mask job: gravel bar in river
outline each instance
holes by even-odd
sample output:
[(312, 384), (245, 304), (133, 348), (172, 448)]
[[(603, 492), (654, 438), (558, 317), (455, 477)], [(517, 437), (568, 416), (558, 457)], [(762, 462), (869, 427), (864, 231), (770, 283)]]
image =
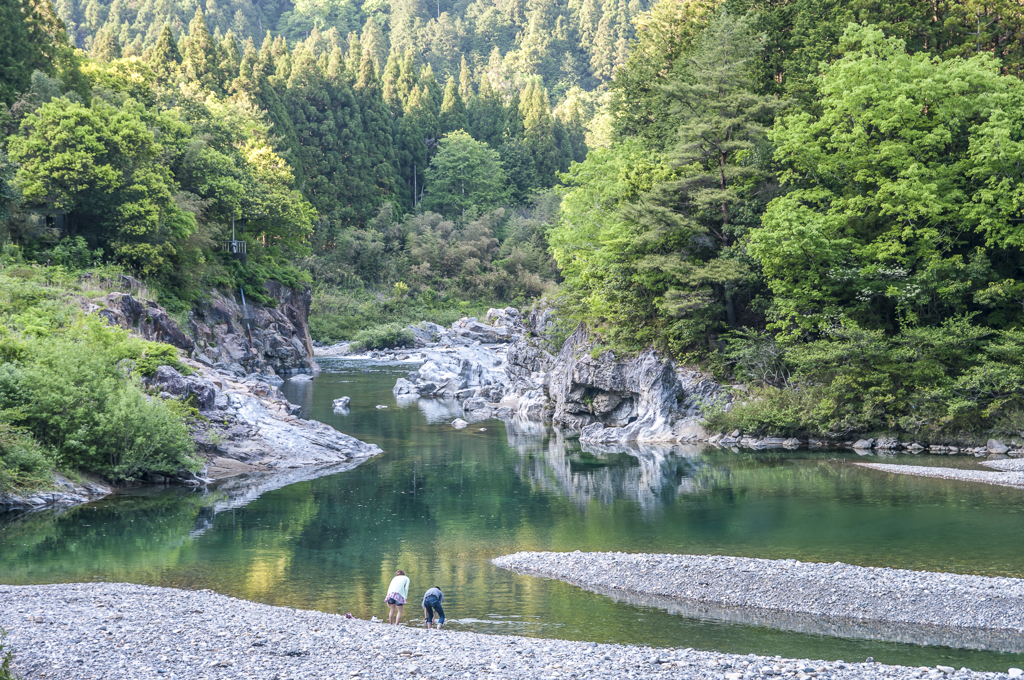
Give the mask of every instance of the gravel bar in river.
[[(568, 680), (572, 678), (649, 678), (747, 680), (776, 677), (873, 680), (905, 678), (1004, 679), (1017, 676), (1017, 668), (1006, 673), (980, 673), (943, 666), (914, 668), (871, 663), (803, 660), (633, 646), (481, 634), (448, 630), (427, 632), (420, 627), (391, 626), (324, 613), (257, 604), (205, 591), (190, 591), (117, 583), (93, 583), (34, 586), (0, 586), (0, 626), (10, 631), (6, 643), (16, 654), (13, 671), (27, 680), (58, 678), (62, 680), (111, 679), (267, 680), (453, 678)], [(405, 613), (417, 621), (418, 607), (410, 606)]]
[(868, 463), (858, 462), (853, 464), (858, 466), (891, 473), (982, 483), (1017, 488), (1024, 488), (1024, 469), (1020, 468), (1021, 458), (1007, 461), (986, 461), (981, 464), (988, 464), (992, 467), (997, 467), (997, 463), (1009, 463), (1007, 467), (998, 466), (1000, 471), (992, 471), (939, 467), (877, 463)]
[(554, 578), (585, 587), (605, 588), (726, 606), (751, 608), (824, 617), (1000, 631), (1019, 635), (1024, 650), (1024, 579), (965, 575), (858, 566), (841, 563), (807, 563), (794, 560), (773, 560), (724, 556), (655, 554), (522, 552), (493, 559), (495, 565), (522, 573)]

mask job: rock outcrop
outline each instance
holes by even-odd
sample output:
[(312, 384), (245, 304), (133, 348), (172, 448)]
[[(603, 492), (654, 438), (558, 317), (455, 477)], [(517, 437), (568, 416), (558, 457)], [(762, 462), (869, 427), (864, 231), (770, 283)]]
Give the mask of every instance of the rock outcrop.
[[(524, 421), (551, 421), (556, 425), (581, 431), (581, 441), (604, 445), (625, 442), (668, 442), (693, 441), (707, 437), (699, 423), (702, 408), (714, 400), (726, 398), (719, 385), (709, 375), (673, 364), (650, 349), (633, 358), (620, 360), (610, 351), (594, 354), (595, 343), (585, 327), (579, 327), (557, 351), (552, 340), (554, 326), (549, 308), (538, 306), (525, 316), (510, 308), (489, 310), (486, 325), (475, 319), (461, 319), (450, 329), (420, 327), (430, 338), (422, 337), (422, 343), (473, 339), (472, 345), (425, 352), (427, 361), (417, 370), (398, 380), (392, 392), (403, 398), (440, 397), (462, 400), (464, 416), (469, 423), (494, 417)], [(481, 337), (491, 341), (505, 338), (506, 344), (483, 345)]]
[(96, 500), (114, 492), (110, 485), (95, 481), (71, 481), (59, 473), (54, 475), (51, 489), (20, 493), (0, 492), (0, 512), (19, 510), (37, 510), (56, 507), (61, 508)]
[(267, 281), (266, 292), (278, 302), (277, 306), (250, 305), (252, 313), (251, 320), (243, 319), (243, 308), (238, 302), (217, 292), (212, 293), (209, 300), (190, 315), (190, 330), (195, 342), (195, 348), (190, 355), (198, 361), (240, 377), (253, 374), (263, 375), (270, 379), (297, 373), (316, 373), (320, 369), (313, 359), (313, 348), (308, 329), (308, 316), (311, 299), (310, 291), (298, 291)]
[(169, 344), (190, 353), (195, 347), (196, 343), (182, 331), (178, 325), (163, 308), (153, 301), (135, 299), (130, 293), (114, 292), (105, 297), (106, 308), (96, 308), (96, 313), (111, 324), (133, 332), (146, 340)]
[(603, 444), (632, 441), (646, 442), (695, 440), (706, 437), (699, 424), (701, 407), (720, 397), (720, 386), (708, 375), (678, 366), (649, 349), (634, 358), (619, 361), (610, 350), (593, 356), (594, 341), (585, 327), (580, 326), (565, 343), (551, 369), (547, 390), (553, 405), (552, 420), (555, 424), (581, 430), (581, 441)]
[[(362, 442), (318, 421), (299, 419), (299, 407), (288, 402), (277, 388), (285, 374), (305, 379), (320, 369), (312, 358), (312, 345), (308, 331), (309, 291), (296, 291), (268, 281), (265, 291), (277, 300), (277, 307), (253, 306), (246, 308), (217, 292), (212, 293), (209, 301), (189, 315), (191, 337), (155, 302), (136, 298), (129, 292), (110, 293), (100, 305), (88, 303), (85, 310), (146, 339), (176, 346), (190, 357), (181, 361), (193, 371), (187, 376), (166, 365), (142, 381), (159, 398), (189, 401), (204, 418), (190, 424), (198, 451), (208, 457), (208, 469), (198, 476), (184, 470), (171, 478), (153, 474), (148, 482), (206, 484), (209, 472), (217, 467), (222, 475), (257, 470), (277, 470), (316, 465), (355, 464), (382, 451), (378, 446)], [(112, 487), (91, 482), (75, 483), (57, 475), (52, 490), (24, 495), (0, 494), (0, 511), (77, 504), (112, 493)], [(128, 290), (142, 289), (133, 279)]]
[(462, 399), (482, 397), (490, 401), (499, 401), (504, 394), (507, 383), (507, 375), (504, 369), (505, 360), (501, 353), (478, 346), (471, 346), (424, 352), (425, 363), (409, 374), (408, 378), (400, 378), (393, 389), (395, 396), (410, 395), (436, 397), (456, 397)]
[(184, 398), (194, 397), (200, 412), (208, 422), (193, 424), (193, 434), (200, 450), (210, 458), (218, 457), (245, 463), (247, 469), (284, 469), (317, 464), (339, 463), (368, 458), (381, 453), (381, 448), (346, 435), (323, 423), (298, 417), (299, 407), (289, 403), (277, 387), (256, 379), (238, 380), (232, 375), (193, 361), (184, 360), (196, 373), (187, 378), (168, 366), (161, 367), (153, 377), (147, 380), (148, 386), (169, 397)]

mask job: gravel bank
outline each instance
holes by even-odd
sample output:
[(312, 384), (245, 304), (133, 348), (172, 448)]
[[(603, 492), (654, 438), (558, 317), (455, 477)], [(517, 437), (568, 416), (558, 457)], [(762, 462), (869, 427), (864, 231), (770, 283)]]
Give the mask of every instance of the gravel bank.
[[(853, 463), (859, 466), (876, 470), (898, 474), (903, 474), (982, 483), (1019, 488), (1024, 488), (1024, 467), (1013, 467), (1001, 468), (997, 471), (971, 470), (953, 468), (875, 463)], [(996, 463), (1009, 463), (1014, 466), (1024, 463), (1024, 459), (1014, 459), (1005, 461), (988, 461), (984, 463), (996, 468)]]
[(47, 586), (0, 586), (0, 625), (11, 631), (8, 640), (17, 654), (13, 670), (28, 680), (59, 678), (63, 680), (187, 678), (191, 680), (242, 679), (408, 678), (412, 677), (565, 680), (572, 678), (650, 678), (743, 680), (780, 677), (878, 680), (892, 678), (1008, 678), (1006, 673), (981, 673), (944, 667), (925, 668), (734, 655), (681, 649), (664, 649), (479, 634), (447, 630), (439, 632), (346, 619), (339, 615), (267, 606), (202, 591), (197, 592), (123, 584), (68, 584)]
[(550, 553), (524, 552), (493, 559), (497, 566), (519, 572), (559, 579), (578, 585), (601, 587), (730, 607), (742, 607), (820, 617), (998, 631), (1018, 637), (1017, 651), (1024, 651), (1024, 579), (1000, 578), (854, 566), (837, 562), (831, 564), (721, 556), (606, 553)]

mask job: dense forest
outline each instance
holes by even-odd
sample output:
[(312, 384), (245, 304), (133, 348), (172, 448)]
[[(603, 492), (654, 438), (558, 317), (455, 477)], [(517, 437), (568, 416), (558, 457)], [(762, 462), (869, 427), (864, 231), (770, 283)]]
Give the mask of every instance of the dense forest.
[(1024, 275), (1021, 187), (1024, 153), (1021, 108), (1021, 11), (1014, 3), (846, 3), (801, 0), (795, 2), (657, 3), (611, 84), (608, 113), (614, 133), (609, 147), (594, 149), (565, 175), (560, 223), (547, 234), (563, 277), (562, 308), (596, 327), (611, 347), (635, 349), (651, 344), (746, 385), (737, 408), (710, 416), (714, 427), (773, 434), (892, 432), (928, 439), (999, 430), (1021, 434), (1024, 376), (1021, 365)]
[[(181, 0), (0, 0), (0, 211), (5, 322), (1, 330), (0, 439), (20, 442), (29, 459), (67, 446), (42, 437), (49, 416), (31, 419), (21, 386), (33, 370), (55, 370), (47, 343), (101, 342), (137, 362), (157, 351), (96, 330), (76, 316), (66, 294), (29, 296), (24, 281), (65, 292), (81, 288), (85, 270), (114, 267), (142, 278), (171, 312), (182, 316), (212, 288), (238, 290), (265, 304), (262, 281), (315, 288), (312, 328), (318, 340), (344, 339), (375, 325), (429, 318), (442, 322), (496, 304), (523, 304), (547, 294), (566, 323), (587, 322), (604, 346), (625, 354), (649, 345), (746, 387), (742, 403), (728, 412), (708, 411), (713, 426), (776, 434), (890, 431), (926, 439), (1019, 430), (1024, 404), (1024, 251), (1024, 93), (1021, 88), (1023, 12), (1009, 0), (840, 4), (834, 0), (428, 0)], [(245, 242), (245, 261), (226, 247), (231, 239)], [(126, 381), (121, 399), (137, 399)]]

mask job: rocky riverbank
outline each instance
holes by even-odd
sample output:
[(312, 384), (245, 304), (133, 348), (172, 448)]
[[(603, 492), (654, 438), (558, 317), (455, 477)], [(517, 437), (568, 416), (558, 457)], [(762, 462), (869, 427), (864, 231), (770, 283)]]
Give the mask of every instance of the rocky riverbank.
[[(148, 340), (170, 344), (182, 351), (181, 362), (192, 371), (187, 376), (166, 365), (142, 381), (158, 398), (186, 400), (198, 409), (200, 417), (190, 422), (198, 453), (205, 457), (208, 465), (198, 476), (183, 470), (175, 474), (150, 474), (140, 481), (159, 484), (174, 483), (201, 485), (215, 478), (256, 471), (269, 471), (346, 463), (351, 466), (383, 451), (375, 445), (363, 443), (321, 422), (299, 418), (299, 407), (288, 402), (278, 388), (285, 376), (298, 381), (318, 372), (308, 331), (309, 291), (296, 291), (269, 281), (264, 294), (276, 300), (276, 306), (242, 305), (215, 290), (208, 301), (190, 313), (188, 327), (184, 330), (161, 306), (152, 301), (134, 297), (138, 284), (126, 276), (128, 291), (107, 294), (102, 306), (90, 303), (85, 310)], [(54, 475), (51, 489), (29, 493), (0, 493), (0, 511), (21, 510), (73, 505), (101, 498), (114, 492), (115, 486), (96, 480), (73, 481), (61, 475)]]
[[(989, 440), (985, 446), (929, 445), (887, 437), (843, 441), (808, 438), (752, 436), (739, 432), (708, 433), (702, 418), (708, 406), (731, 407), (732, 393), (706, 373), (667, 359), (651, 349), (632, 357), (620, 357), (603, 347), (585, 326), (579, 326), (563, 343), (556, 342), (551, 310), (541, 305), (524, 314), (514, 308), (490, 309), (485, 319), (463, 318), (446, 328), (431, 323), (408, 327), (415, 339), (415, 348), (375, 351), (364, 356), (384, 361), (423, 361), (419, 368), (397, 382), (392, 392), (400, 399), (457, 399), (464, 407), (458, 421), (470, 423), (493, 418), (503, 419), (513, 427), (523, 427), (530, 422), (544, 422), (577, 434), (584, 445), (596, 447), (648, 444), (706, 443), (721, 448), (760, 450), (769, 448), (830, 447), (853, 449), (863, 455), (901, 453), (1010, 457), (1024, 456), (1024, 442)], [(316, 349), (318, 357), (352, 357), (348, 342)]]
[(995, 471), (957, 469), (957, 468), (858, 462), (854, 464), (867, 468), (890, 473), (974, 482), (1024, 489), (1024, 459), (1014, 459), (982, 461), (981, 465), (992, 467)]
[(189, 591), (111, 583), (32, 586), (0, 586), (0, 626), (10, 631), (7, 642), (16, 654), (12, 670), (27, 680), (82, 680), (100, 678), (108, 680), (287, 678), (370, 678), (386, 680), (414, 677), (566, 680), (570, 678), (652, 678), (757, 680), (775, 677), (866, 680), (932, 678), (1004, 680), (1019, 674), (973, 672), (943, 666), (914, 668), (865, 662), (828, 661), (702, 652), (687, 648), (652, 649), (638, 646), (486, 635), (452, 630), (428, 632), (419, 627), (391, 626), (331, 614), (257, 604), (204, 591)]
[(830, 564), (720, 556), (647, 554), (522, 552), (493, 559), (495, 565), (518, 572), (558, 579), (585, 587), (603, 588), (721, 606), (781, 612), (825, 619), (842, 619), (989, 631), (1016, 637), (1016, 651), (1024, 650), (1024, 579), (1000, 578), (855, 566), (841, 563)]

